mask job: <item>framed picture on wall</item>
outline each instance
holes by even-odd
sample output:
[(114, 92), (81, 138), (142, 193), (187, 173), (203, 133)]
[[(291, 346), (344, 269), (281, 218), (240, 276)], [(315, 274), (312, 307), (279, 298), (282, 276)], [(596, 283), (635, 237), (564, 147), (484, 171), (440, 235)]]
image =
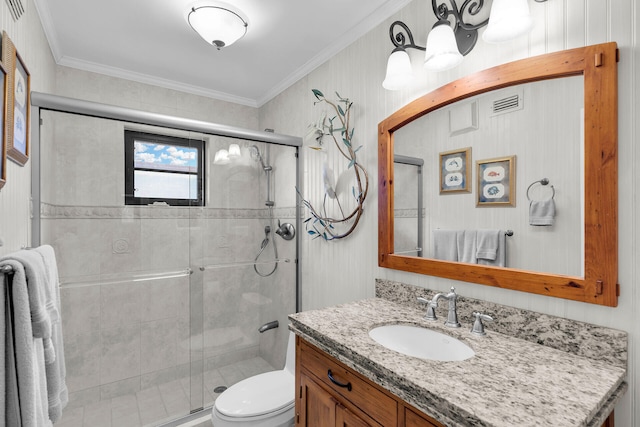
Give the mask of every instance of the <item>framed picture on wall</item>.
[(513, 156), (477, 161), (476, 167), (477, 171), (477, 207), (484, 206), (516, 206), (515, 194), (516, 180), (515, 166), (516, 156)]
[(471, 192), (471, 147), (439, 153), (440, 187), (440, 194), (467, 192)]
[(7, 157), (22, 166), (29, 160), (29, 136), (30, 104), (29, 100), (30, 90), (30, 75), (26, 65), (17, 51), (13, 43), (4, 31), (2, 37), (2, 60), (7, 71), (7, 80), (5, 86), (6, 113), (5, 118), (5, 134)]
[[(6, 90), (2, 90), (0, 97), (2, 99), (0, 117), (0, 135), (1, 133), (0, 142), (0, 190), (6, 183), (6, 157), (7, 153), (6, 146), (5, 130), (6, 106)], [(0, 63), (0, 87), (4, 89), (7, 83), (7, 74), (4, 66)]]

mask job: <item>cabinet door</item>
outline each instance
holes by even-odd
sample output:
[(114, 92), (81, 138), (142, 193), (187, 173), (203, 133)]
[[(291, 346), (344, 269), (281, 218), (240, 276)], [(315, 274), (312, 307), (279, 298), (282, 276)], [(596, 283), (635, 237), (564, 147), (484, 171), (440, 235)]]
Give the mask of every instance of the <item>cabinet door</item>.
[(338, 405), (336, 411), (336, 426), (341, 427), (372, 427), (371, 425), (350, 411), (345, 407), (339, 404)]
[(331, 395), (319, 386), (305, 374), (300, 374), (300, 382), (302, 389), (302, 394), (300, 404), (300, 410), (299, 419), (297, 425), (307, 427), (334, 427), (336, 422), (336, 412), (337, 402)]
[(297, 422), (297, 426), (312, 427), (373, 427), (341, 404), (331, 394), (321, 387), (309, 377), (301, 373), (300, 383), (302, 388), (300, 417)]

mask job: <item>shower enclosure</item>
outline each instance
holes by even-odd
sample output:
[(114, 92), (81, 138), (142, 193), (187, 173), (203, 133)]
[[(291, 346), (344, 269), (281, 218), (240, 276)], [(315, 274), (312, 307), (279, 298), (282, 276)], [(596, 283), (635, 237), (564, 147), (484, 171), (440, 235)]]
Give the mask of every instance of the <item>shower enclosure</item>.
[[(51, 244), (56, 251), (61, 279), (62, 314), (70, 401), (59, 425), (64, 426), (157, 426), (199, 411), (205, 411), (225, 388), (246, 377), (283, 366), (288, 335), (287, 315), (298, 310), (298, 240), (284, 240), (286, 232), (295, 232), (300, 223), (297, 207), (298, 153), (301, 139), (267, 132), (257, 132), (48, 95), (32, 93), (32, 150), (34, 193), (33, 244)], [(135, 143), (135, 156), (145, 167), (136, 171), (133, 191), (125, 191), (127, 162), (124, 139), (125, 131), (188, 141), (184, 147)], [(180, 160), (201, 156), (202, 188), (194, 180), (171, 174), (189, 169)], [(150, 204), (128, 204), (126, 200), (150, 188), (168, 199)], [(158, 172), (160, 153), (176, 162), (162, 166), (165, 180), (159, 187), (144, 182), (142, 177)], [(183, 178), (185, 195), (174, 197), (185, 202), (175, 206), (168, 188)], [(202, 143), (204, 152), (193, 149)], [(195, 203), (200, 194), (204, 204)]]

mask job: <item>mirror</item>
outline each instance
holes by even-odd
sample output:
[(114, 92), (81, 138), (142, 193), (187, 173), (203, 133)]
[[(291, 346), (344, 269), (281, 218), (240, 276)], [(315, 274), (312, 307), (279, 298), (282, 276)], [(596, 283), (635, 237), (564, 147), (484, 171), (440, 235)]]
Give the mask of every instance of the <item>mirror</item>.
[[(444, 253), (434, 251), (436, 244), (448, 243), (433, 239), (448, 237), (447, 230), (501, 230), (510, 238), (504, 238), (505, 267), (583, 277), (583, 228), (582, 207), (583, 131), (582, 120), (584, 79), (581, 75), (561, 78), (528, 83), (495, 90), (456, 102), (433, 111), (398, 129), (394, 134), (394, 254), (415, 254), (421, 249), (422, 257), (443, 259)], [(486, 165), (486, 160), (514, 156), (512, 180), (490, 180), (479, 189), (478, 164)], [(503, 191), (506, 184), (513, 193), (512, 203), (502, 202), (499, 194), (485, 200), (483, 192)], [(398, 163), (398, 158), (416, 157), (426, 164), (420, 178), (418, 169)], [(423, 235), (416, 232), (418, 195), (423, 199)], [(456, 261), (465, 261), (459, 255), (467, 256), (466, 262), (485, 263), (471, 251), (455, 255)], [(467, 238), (465, 248), (472, 246), (479, 235), (473, 232)], [(417, 180), (422, 179), (426, 184), (421, 194), (416, 191)], [(530, 215), (529, 199), (536, 202)], [(478, 205), (478, 195), (482, 195), (483, 202)], [(549, 181), (546, 186), (541, 184), (542, 179)]]
[[(617, 282), (617, 69), (618, 51), (615, 43), (607, 43), (533, 57), (481, 71), (446, 85), (410, 103), (379, 124), (379, 265), (383, 267), (615, 307), (619, 292)], [(575, 126), (575, 114), (571, 121), (572, 135), (548, 133), (548, 129), (559, 128), (545, 122), (537, 126), (547, 128), (546, 138), (552, 137), (556, 146), (562, 145), (560, 155), (572, 157), (574, 172), (559, 175), (556, 167), (545, 169), (548, 163), (535, 158), (536, 151), (485, 136), (476, 136), (477, 142), (457, 134), (458, 141), (450, 144), (441, 141), (433, 122), (454, 113), (486, 98), (513, 92), (524, 93), (527, 102), (531, 93), (538, 93), (545, 84), (556, 90), (566, 84), (582, 86), (583, 114), (581, 125)], [(514, 226), (514, 236), (506, 238), (507, 260), (506, 267), (454, 261), (434, 255), (432, 248), (434, 230), (457, 228), (508, 228)], [(535, 229), (535, 237), (543, 240), (540, 247), (562, 241), (566, 244), (565, 261), (547, 262), (539, 251), (526, 254), (527, 238), (531, 244), (532, 230), (528, 223), (529, 210), (526, 191), (531, 183), (544, 178), (545, 173), (550, 174), (551, 184), (558, 178), (558, 198), (562, 193), (562, 210), (557, 223), (541, 232)], [(506, 195), (507, 205), (487, 204), (478, 194), (478, 170), (493, 167), (495, 158), (513, 167), (512, 183), (520, 191)], [(410, 187), (413, 194), (417, 185), (411, 168), (396, 161), (398, 156), (424, 161), (424, 194), (437, 193), (424, 199), (424, 249), (406, 237), (400, 226), (401, 221), (412, 223), (409, 228), (416, 232), (416, 217), (406, 213), (416, 209), (416, 202), (405, 196), (399, 188)], [(437, 194), (440, 188), (440, 157), (447, 159), (447, 148), (457, 150), (473, 146), (468, 165), (471, 169), (465, 191), (457, 194)], [(449, 212), (456, 203), (465, 203), (467, 210), (480, 218), (467, 222), (457, 221), (465, 215), (454, 216), (455, 224), (438, 212)], [(523, 121), (536, 121), (537, 114), (525, 113)], [(531, 191), (544, 191), (538, 183)], [(423, 249), (422, 257), (418, 255), (417, 249)], [(444, 203), (441, 208), (434, 200)], [(582, 162), (574, 160), (582, 156)]]

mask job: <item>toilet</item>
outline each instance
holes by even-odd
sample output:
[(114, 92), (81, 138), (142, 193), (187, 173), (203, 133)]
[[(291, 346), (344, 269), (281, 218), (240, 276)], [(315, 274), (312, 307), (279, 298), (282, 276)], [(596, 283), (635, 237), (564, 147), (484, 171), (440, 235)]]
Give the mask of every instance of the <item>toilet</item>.
[(294, 425), (295, 369), (295, 335), (290, 331), (284, 369), (260, 374), (243, 380), (233, 385), (223, 392), (216, 400), (212, 410), (212, 421), (214, 427), (288, 427)]

